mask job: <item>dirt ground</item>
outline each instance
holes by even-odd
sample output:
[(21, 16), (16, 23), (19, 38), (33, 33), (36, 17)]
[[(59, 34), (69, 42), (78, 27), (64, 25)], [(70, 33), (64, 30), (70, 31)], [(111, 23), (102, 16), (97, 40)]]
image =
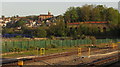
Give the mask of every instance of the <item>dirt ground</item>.
[(100, 58), (104, 57), (113, 56), (111, 55), (116, 55), (120, 52), (118, 50), (110, 49), (99, 49), (101, 50), (92, 51), (88, 57), (89, 52), (88, 54), (88, 52), (84, 52), (80, 55), (82, 56), (78, 56), (77, 54), (75, 55), (63, 57), (55, 58), (46, 60), (40, 61), (35, 62), (26, 64), (24, 65), (77, 65), (81, 63), (85, 64), (93, 61)]

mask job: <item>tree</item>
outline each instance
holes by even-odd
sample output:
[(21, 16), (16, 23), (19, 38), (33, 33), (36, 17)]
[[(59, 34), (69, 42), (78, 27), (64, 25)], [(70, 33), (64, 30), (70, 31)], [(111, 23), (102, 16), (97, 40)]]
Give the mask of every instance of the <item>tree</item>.
[(17, 19), (19, 16), (20, 15), (16, 15)]
[(40, 27), (37, 28), (33, 30), (33, 34), (35, 37), (39, 37), (42, 38), (46, 37), (47, 34), (45, 29), (44, 29)]
[(76, 8), (75, 7), (72, 7), (68, 8), (68, 9), (64, 15), (65, 15), (65, 20), (68, 22), (76, 22), (78, 19), (78, 15), (76, 11)]
[(90, 21), (101, 21), (101, 14), (99, 13), (101, 13), (99, 8), (93, 8), (93, 10), (91, 12)]
[(98, 21), (106, 21), (106, 16), (107, 18), (106, 13), (106, 11), (107, 7), (102, 5), (97, 5), (95, 8), (99, 9), (100, 15), (100, 20)]
[(83, 35), (81, 34), (88, 35), (95, 35), (98, 31), (98, 30), (97, 26), (94, 26), (94, 27), (90, 25), (84, 24), (80, 24), (77, 31), (78, 33), (78, 35)]
[(47, 30), (47, 34), (49, 34), (46, 36), (50, 37), (51, 35), (59, 37), (66, 36), (66, 32), (65, 23), (63, 22), (59, 22), (55, 25), (51, 25)]
[(70, 12), (71, 11), (66, 11), (64, 15), (65, 22), (69, 23), (70, 21), (71, 23)]
[(107, 11), (106, 17), (107, 15), (106, 20), (106, 21), (110, 21), (110, 24), (115, 25), (119, 24), (118, 23), (118, 14), (119, 14), (118, 10), (116, 10), (112, 8), (109, 8), (105, 11)]
[(5, 19), (5, 17), (6, 16), (2, 15), (2, 19)]
[(81, 12), (82, 18), (81, 16), (82, 21), (89, 21), (90, 19), (90, 15), (92, 8), (93, 10), (93, 5), (85, 5), (81, 8)]
[(78, 20), (79, 22), (82, 21), (81, 17), (82, 19), (81, 8), (80, 7), (76, 7), (76, 11), (78, 16)]
[(16, 28), (17, 27), (21, 27), (19, 26), (23, 27), (26, 22), (27, 21), (21, 20), (18, 21), (14, 24)]
[(38, 20), (38, 16), (26, 16), (26, 19), (35, 20), (33, 21)]
[(74, 7), (70, 7), (69, 9), (71, 12), (70, 17), (71, 15), (71, 22), (76, 22), (78, 19), (78, 15), (75, 8)]
[(14, 34), (14, 28), (3, 28), (2, 30), (2, 34)]

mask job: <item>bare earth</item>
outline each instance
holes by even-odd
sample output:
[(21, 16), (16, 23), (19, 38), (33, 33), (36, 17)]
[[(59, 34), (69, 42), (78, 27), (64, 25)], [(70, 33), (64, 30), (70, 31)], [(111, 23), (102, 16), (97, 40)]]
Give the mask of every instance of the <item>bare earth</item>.
[(105, 57), (111, 56), (116, 54), (117, 55), (119, 51), (117, 50), (110, 49), (112, 50), (108, 49), (110, 50), (106, 49), (103, 49), (99, 50), (91, 52), (91, 54), (92, 55), (88, 56), (88, 52), (83, 52), (81, 56), (75, 55), (63, 57), (56, 58), (45, 60), (35, 62), (27, 64), (24, 65), (77, 65), (81, 63), (85, 63), (83, 64), (87, 63), (92, 62), (92, 61), (100, 58)]

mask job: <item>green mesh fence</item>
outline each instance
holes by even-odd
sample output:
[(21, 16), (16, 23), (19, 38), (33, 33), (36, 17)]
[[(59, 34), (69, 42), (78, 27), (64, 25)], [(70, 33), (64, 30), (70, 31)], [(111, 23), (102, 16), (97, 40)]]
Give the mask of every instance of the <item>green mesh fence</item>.
[[(39, 40), (25, 41), (16, 41), (6, 42), (2, 42), (2, 51), (3, 53), (6, 52), (22, 51), (23, 50), (32, 50), (38, 48), (49, 48), (51, 44), (52, 45), (59, 47), (69, 47), (81, 45), (84, 44), (82, 45), (87, 44), (92, 44), (92, 41), (90, 40), (84, 40), (78, 39), (80, 40)], [(96, 41), (95, 39), (95, 44), (99, 44), (98, 45), (102, 43), (107, 43), (116, 42), (119, 40), (117, 39), (97, 39)]]

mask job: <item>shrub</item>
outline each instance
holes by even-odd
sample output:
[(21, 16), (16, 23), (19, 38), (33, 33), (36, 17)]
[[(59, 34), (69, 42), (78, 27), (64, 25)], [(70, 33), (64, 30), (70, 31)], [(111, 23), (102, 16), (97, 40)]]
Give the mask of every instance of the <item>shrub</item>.
[(51, 45), (47, 45), (47, 48), (56, 48), (58, 46), (54, 44), (49, 44)]
[(96, 38), (94, 36), (90, 36), (90, 38), (92, 41), (93, 46), (95, 43), (96, 45)]
[(17, 36), (15, 37), (17, 38), (21, 38), (23, 37), (19, 35)]

